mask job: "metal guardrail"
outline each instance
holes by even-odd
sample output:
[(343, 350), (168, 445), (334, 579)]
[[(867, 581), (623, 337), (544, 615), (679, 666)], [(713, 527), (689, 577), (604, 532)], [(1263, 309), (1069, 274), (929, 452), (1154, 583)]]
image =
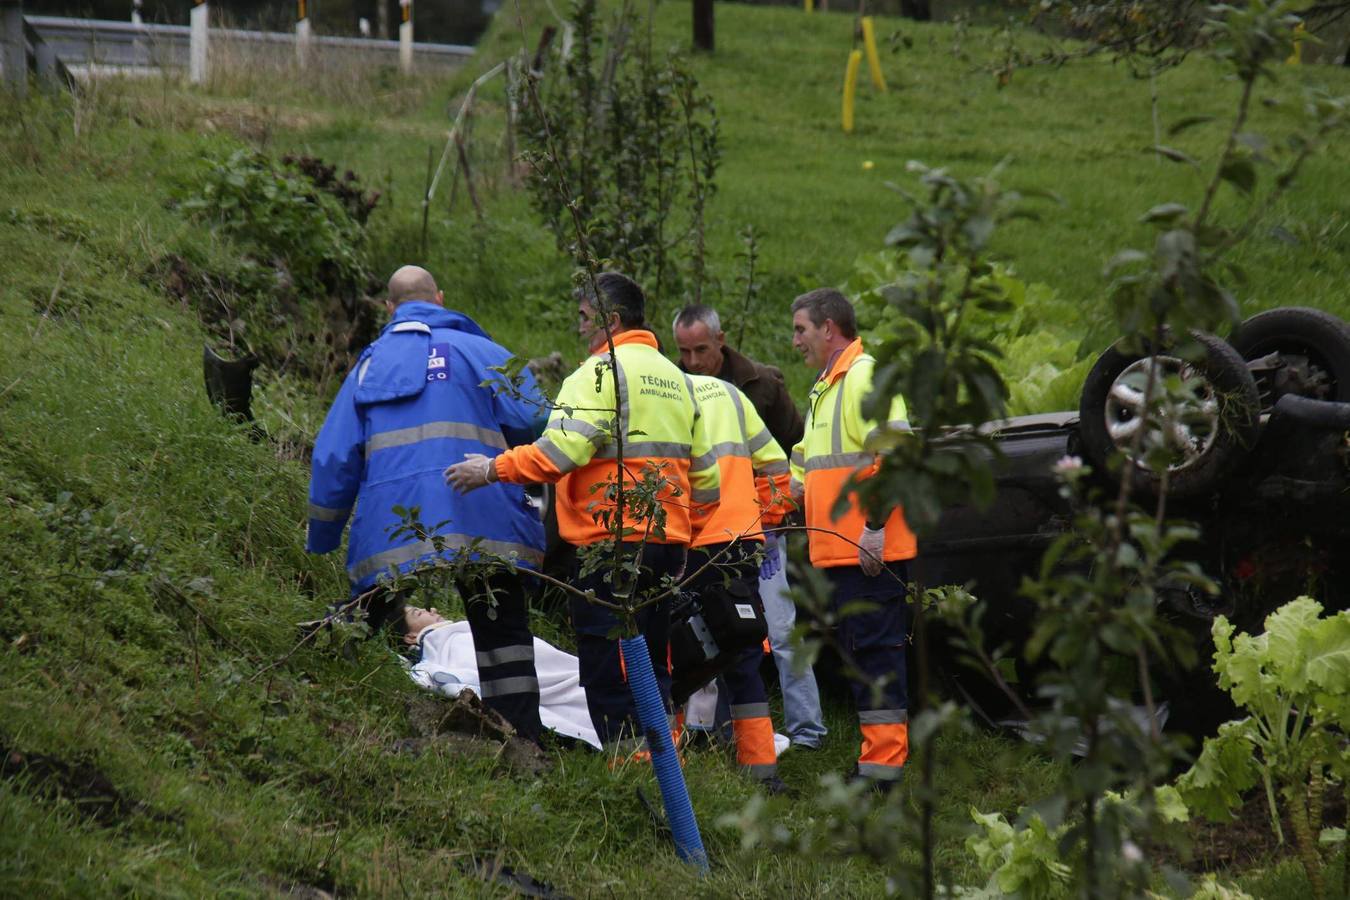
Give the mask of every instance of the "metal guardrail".
[[(186, 26), (44, 16), (26, 16), (27, 21), (55, 51), (58, 58), (68, 66), (91, 64), (118, 67), (186, 68), (188, 63), (190, 28)], [(344, 54), (372, 64), (398, 65), (399, 42), (388, 40), (315, 35), (310, 38), (310, 48), (320, 54)], [(293, 54), (296, 40), (294, 33), (211, 28), (211, 42), (251, 45), (280, 54)], [(431, 43), (415, 43), (413, 53), (418, 65), (457, 66), (474, 55), (474, 48), (466, 45)]]

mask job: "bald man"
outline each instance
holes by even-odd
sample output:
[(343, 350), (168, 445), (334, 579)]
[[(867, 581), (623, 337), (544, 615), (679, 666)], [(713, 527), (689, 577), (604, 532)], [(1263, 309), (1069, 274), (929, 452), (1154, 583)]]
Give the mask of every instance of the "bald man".
[[(496, 567), (473, 567), (479, 574), (459, 576), (455, 584), (472, 630), (484, 702), (501, 712), (524, 737), (539, 739), (539, 694), (527, 608), (524, 570), (536, 569), (543, 557), (544, 537), (541, 521), (519, 486), (499, 482), (466, 496), (445, 487), (440, 472), (469, 453), (495, 457), (510, 447), (533, 442), (547, 419), (547, 407), (527, 369), (518, 392), (495, 391), (481, 384), (501, 377), (491, 370), (512, 358), (469, 317), (444, 307), (444, 296), (427, 270), (405, 265), (390, 278), (385, 305), (392, 319), (345, 379), (316, 441), (312, 463), (307, 550), (323, 554), (338, 549), (348, 517), (353, 518), (346, 563), (354, 597), (371, 593), (364, 604), (370, 626), (378, 629), (400, 605), (401, 596), (381, 586), (393, 573), (404, 574), (440, 561), (498, 561)], [(402, 521), (395, 508), (420, 508), (419, 519), (432, 535), (395, 534)]]

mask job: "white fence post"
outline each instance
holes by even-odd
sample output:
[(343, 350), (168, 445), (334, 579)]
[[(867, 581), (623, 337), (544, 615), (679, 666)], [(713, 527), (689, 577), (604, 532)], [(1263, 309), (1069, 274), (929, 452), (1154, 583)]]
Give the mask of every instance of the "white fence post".
[(412, 0), (399, 0), (402, 11), (402, 21), (399, 28), (399, 48), (400, 68), (404, 74), (411, 74), (413, 62), (413, 31)]
[(28, 67), (23, 14), (21, 0), (0, 0), (0, 62), (3, 66), (5, 79), (10, 89), (20, 98), (26, 96), (28, 83)]
[(298, 0), (298, 11), (295, 35), (296, 45), (296, 55), (298, 66), (304, 70), (308, 65), (311, 40), (311, 29), (308, 17), (306, 0)]
[(143, 4), (142, 0), (133, 0), (130, 20), (132, 24), (138, 26), (143, 24), (142, 13), (142, 8)]
[(204, 84), (208, 77), (209, 5), (205, 0), (198, 0), (191, 11), (190, 22), (189, 74), (191, 84)]

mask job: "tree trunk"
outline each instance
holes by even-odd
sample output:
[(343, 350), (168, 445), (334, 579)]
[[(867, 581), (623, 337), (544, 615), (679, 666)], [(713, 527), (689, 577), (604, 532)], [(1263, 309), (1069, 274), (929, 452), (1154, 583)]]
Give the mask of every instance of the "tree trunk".
[(916, 20), (926, 21), (931, 20), (931, 5), (929, 0), (901, 0), (900, 5), (900, 11), (902, 15)]
[(714, 51), (714, 0), (693, 0), (693, 44), (696, 49), (710, 52)]

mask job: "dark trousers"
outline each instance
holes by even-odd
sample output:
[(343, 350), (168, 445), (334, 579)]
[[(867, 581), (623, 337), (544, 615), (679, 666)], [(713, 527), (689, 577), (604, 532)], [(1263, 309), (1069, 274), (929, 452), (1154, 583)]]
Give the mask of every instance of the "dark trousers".
[[(771, 780), (777, 774), (773, 727), (769, 712), (766, 690), (759, 670), (765, 653), (762, 643), (740, 650), (735, 660), (722, 674), (720, 683), (725, 685), (738, 762), (752, 777)], [(759, 591), (759, 565), (753, 554), (763, 546), (755, 540), (711, 545), (690, 550), (690, 572), (694, 573), (692, 586), (695, 591), (702, 591), (732, 578), (749, 588), (752, 602), (763, 611)]]
[(875, 608), (855, 612), (838, 619), (838, 637), (841, 654), (863, 677), (849, 680), (858, 711), (883, 710), (905, 710), (907, 706), (906, 652), (908, 615), (906, 582), (907, 570), (903, 562), (887, 563), (887, 569), (876, 576), (867, 576), (859, 566), (842, 566), (823, 569), (833, 588), (833, 611), (837, 617), (844, 606), (856, 602), (872, 603)]
[[(687, 589), (696, 594), (727, 579), (740, 581), (750, 588), (754, 603), (762, 608), (762, 602), (759, 595), (759, 566), (753, 556), (762, 546), (761, 542), (747, 541), (711, 545), (690, 549), (687, 573), (692, 577)], [(723, 672), (720, 678), (727, 686), (731, 708), (750, 705), (767, 704), (767, 693), (760, 675), (760, 666), (763, 660), (763, 651), (760, 645), (743, 650), (734, 664)], [(711, 565), (704, 565), (715, 558)]]
[(529, 626), (526, 581), (535, 582), (532, 577), (510, 572), (494, 572), (485, 578), (465, 579), (455, 585), (463, 600), (474, 643), (482, 697), (486, 704), (507, 719), (522, 737), (537, 741), (542, 731), (539, 713), (539, 687), (534, 657), (533, 635)]
[[(534, 660), (533, 636), (529, 626), (527, 589), (532, 592), (537, 581), (532, 577), (511, 572), (494, 572), (484, 576), (462, 578), (455, 582), (455, 589), (463, 601), (475, 648), (482, 698), (487, 706), (501, 714), (523, 738), (537, 741), (543, 731), (539, 716), (539, 689)], [(367, 621), (374, 630), (401, 616), (405, 605), (413, 600), (414, 592), (385, 590), (375, 594), (366, 605)]]
[[(572, 620), (576, 631), (581, 683), (585, 690), (591, 720), (603, 745), (610, 745), (642, 735), (621, 657), (617, 631), (621, 622), (615, 612), (573, 595), (571, 599)], [(670, 693), (671, 680), (668, 659), (670, 602), (667, 598), (636, 613), (636, 623), (648, 646), (659, 689), (668, 715), (672, 712)], [(640, 551), (639, 574), (633, 593), (635, 601), (658, 590), (665, 576), (675, 576), (684, 564), (685, 549), (682, 545), (648, 544)], [(611, 569), (607, 566), (583, 577), (578, 570), (572, 581), (578, 589), (591, 591), (601, 600), (614, 601), (614, 591), (607, 579)], [(621, 551), (630, 560), (638, 545), (624, 545)]]

